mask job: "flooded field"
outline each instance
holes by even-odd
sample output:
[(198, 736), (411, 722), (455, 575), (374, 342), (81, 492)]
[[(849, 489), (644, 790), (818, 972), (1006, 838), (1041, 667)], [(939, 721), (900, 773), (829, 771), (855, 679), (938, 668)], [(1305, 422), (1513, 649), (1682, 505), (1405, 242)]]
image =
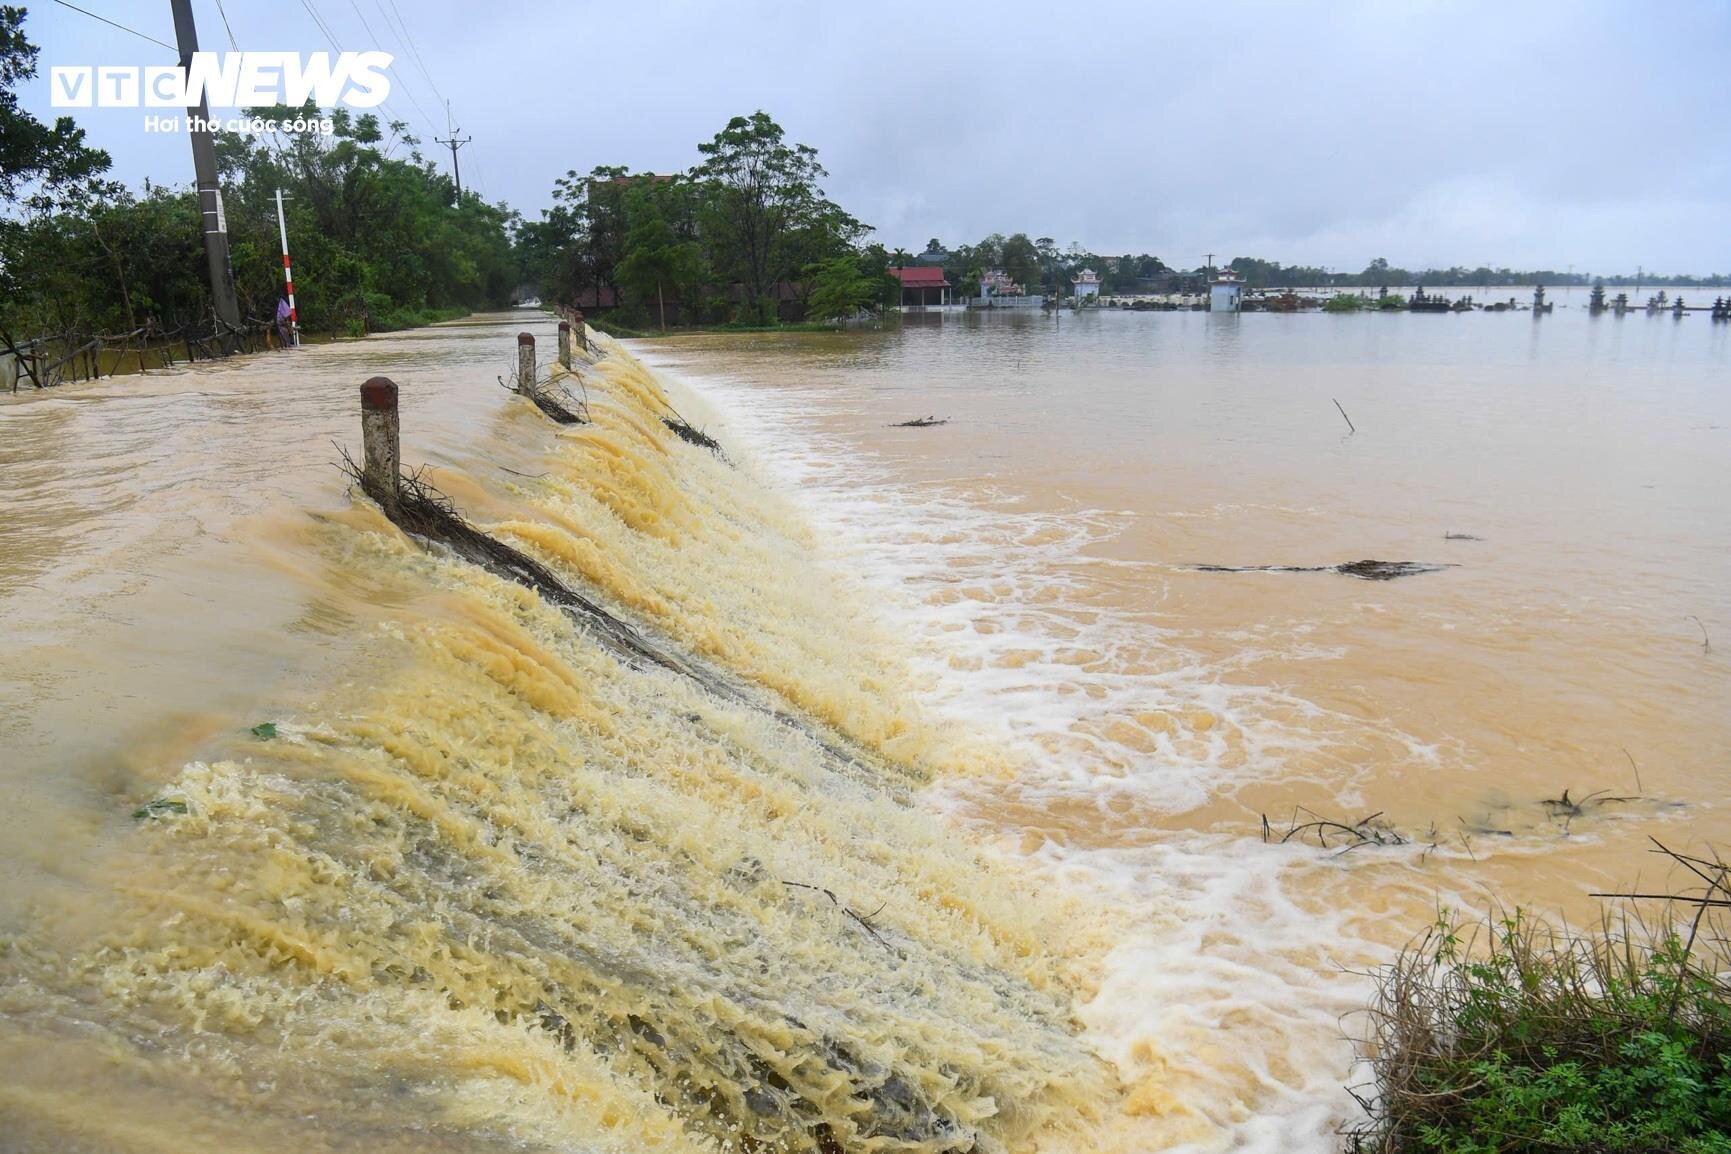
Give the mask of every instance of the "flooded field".
[[(550, 319), (507, 315), (0, 402), (0, 768), (10, 802), (0, 814), (0, 1148), (83, 1150), (967, 1150), (1328, 1149), (1352, 1110), (1350, 1030), (1372, 966), (1447, 906), (1505, 902), (1586, 917), (1593, 891), (1655, 873), (1647, 841), (1722, 843), (1731, 774), (1730, 331), (1700, 318), (1595, 318), (1566, 307), (1551, 315), (937, 317), (849, 335), (706, 336), (614, 344), (573, 383), (594, 420), (562, 431), (500, 386), (522, 327), (553, 348)], [(404, 536), (346, 485), (336, 447), (358, 445), (357, 385), (383, 372), (403, 388), (403, 453), (480, 528), (534, 558), (703, 675), (640, 667), (534, 593)], [(1365, 558), (1440, 566), (1386, 583), (1335, 572), (1226, 572), (1207, 567), (1333, 567)], [(1377, 845), (1294, 826), (1377, 816)], [(673, 414), (714, 435), (725, 458), (673, 436)]]

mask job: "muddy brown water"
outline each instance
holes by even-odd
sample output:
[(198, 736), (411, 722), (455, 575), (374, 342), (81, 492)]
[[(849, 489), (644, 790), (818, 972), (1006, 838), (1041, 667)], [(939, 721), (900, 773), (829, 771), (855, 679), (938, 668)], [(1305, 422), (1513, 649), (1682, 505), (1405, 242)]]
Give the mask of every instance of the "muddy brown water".
[[(0, 400), (0, 745), (8, 803), (0, 812), (0, 1148), (95, 1150), (693, 1149), (752, 1137), (790, 1149), (1327, 1149), (1350, 1108), (1350, 1013), (1368, 990), (1360, 974), (1446, 906), (1499, 900), (1588, 918), (1592, 891), (1655, 876), (1646, 838), (1693, 847), (1722, 841), (1731, 744), (1731, 406), (1724, 380), (1731, 330), (1699, 318), (1595, 318), (1565, 306), (1552, 315), (942, 317), (864, 333), (629, 341), (581, 374), (594, 424), (560, 428), (504, 389), (521, 327), (554, 348), (552, 320), (524, 313)], [(357, 385), (382, 372), (402, 386), (404, 453), (475, 522), (667, 646), (746, 688), (723, 696), (666, 669), (635, 668), (531, 592), (401, 536), (345, 485), (336, 446), (358, 443)], [(1264, 815), (1278, 838), (1302, 810), (1351, 822), (1376, 812), (1404, 845), (1263, 844)], [(1366, 558), (1447, 566), (1385, 582), (1325, 570)], [(1542, 804), (1565, 790), (1616, 797), (1567, 814)], [(723, 459), (667, 428), (674, 411), (725, 449)]]

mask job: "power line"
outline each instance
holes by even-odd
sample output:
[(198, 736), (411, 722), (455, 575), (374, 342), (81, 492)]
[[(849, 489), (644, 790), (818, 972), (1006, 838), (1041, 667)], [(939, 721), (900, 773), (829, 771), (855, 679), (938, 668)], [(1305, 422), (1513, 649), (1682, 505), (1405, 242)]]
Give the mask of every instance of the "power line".
[(137, 37), (178, 53), (178, 49), (174, 46), (93, 12), (79, 7), (64, 0), (54, 0), (57, 4)]
[(386, 23), (407, 47), (418, 69), (429, 85), (437, 99), (448, 104), (448, 100), (439, 89), (426, 66), (418, 48), (408, 30), (408, 25), (403, 19), (394, 0), (390, 0), (390, 7), (396, 18), (396, 26), (392, 26), (390, 17), (386, 14), (380, 0), (375, 0), (375, 5), (379, 7), (380, 13)]
[[(403, 91), (412, 105), (421, 116), (424, 122), (436, 133), (438, 129), (432, 119), (419, 104), (407, 82), (404, 76)], [(351, 4), (369, 39), (376, 43), (382, 43), (373, 31), (361, 10), (357, 0), (351, 0)]]
[[(343, 50), (328, 22), (317, 9), (312, 0), (301, 0), (302, 5), (334, 51), (341, 55)], [(392, 122), (399, 119), (387, 101), (382, 101), (380, 106)]]
[(240, 49), (229, 22), (222, 0), (215, 0), (222, 21), (231, 44), (231, 48), (238, 53)]
[(314, 7), (310, 0), (301, 0), (302, 5), (332, 48), (332, 49), (340, 54), (342, 51), (328, 25)]

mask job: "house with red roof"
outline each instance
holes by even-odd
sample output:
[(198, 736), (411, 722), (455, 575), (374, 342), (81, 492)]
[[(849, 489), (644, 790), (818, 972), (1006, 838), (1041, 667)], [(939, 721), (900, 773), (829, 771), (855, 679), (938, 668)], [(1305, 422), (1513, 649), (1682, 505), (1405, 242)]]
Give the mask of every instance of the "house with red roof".
[(951, 302), (951, 285), (941, 267), (927, 266), (893, 266), (888, 269), (889, 274), (897, 279), (901, 285), (902, 307), (918, 309), (949, 306)]

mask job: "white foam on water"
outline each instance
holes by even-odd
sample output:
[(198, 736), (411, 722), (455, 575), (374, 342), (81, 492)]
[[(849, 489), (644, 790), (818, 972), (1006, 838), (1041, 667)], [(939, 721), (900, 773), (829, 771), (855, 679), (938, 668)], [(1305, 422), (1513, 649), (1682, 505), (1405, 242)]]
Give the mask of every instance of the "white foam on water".
[[(1154, 614), (1101, 607), (1107, 582), (1134, 580), (1146, 590), (1161, 588), (1163, 565), (1091, 556), (1139, 514), (1078, 506), (1057, 513), (1030, 511), (1015, 494), (965, 482), (916, 484), (896, 479), (891, 464), (822, 429), (817, 413), (834, 402), (815, 389), (755, 387), (747, 381), (708, 375), (684, 383), (710, 402), (731, 451), (797, 498), (839, 567), (856, 575), (913, 642), (934, 706), (999, 739), (1018, 763), (1013, 782), (949, 781), (933, 787), (929, 799), (1068, 887), (1111, 909), (1120, 931), (1081, 1015), (1097, 1051), (1116, 1065), (1127, 1087), (1126, 1149), (1321, 1151), (1338, 1149), (1337, 1127), (1358, 1114), (1345, 1088), (1354, 1060), (1340, 1020), (1371, 992), (1366, 970), (1387, 953), (1364, 935), (1349, 897), (1361, 862), (1295, 844), (1271, 848), (1243, 835), (1161, 827), (1160, 818), (1193, 810), (1225, 791), (1262, 781), (1311, 782), (1350, 807), (1358, 798), (1347, 735), (1362, 740), (1367, 728), (1277, 688), (1233, 683), (1228, 675), (1270, 655), (1287, 660), (1335, 661), (1342, 651), (1315, 639), (1311, 623), (1245, 631), (1234, 657), (1210, 662), (1183, 647), (1180, 628)], [(1015, 835), (981, 816), (983, 788), (1026, 813), (1063, 807), (1098, 812), (1106, 836), (1088, 841)], [(1413, 875), (1414, 850), (1377, 858), (1378, 882), (1423, 890), (1435, 882)], [(1436, 762), (1438, 752), (1391, 728), (1372, 729), (1368, 739), (1388, 743), (1419, 764)]]

